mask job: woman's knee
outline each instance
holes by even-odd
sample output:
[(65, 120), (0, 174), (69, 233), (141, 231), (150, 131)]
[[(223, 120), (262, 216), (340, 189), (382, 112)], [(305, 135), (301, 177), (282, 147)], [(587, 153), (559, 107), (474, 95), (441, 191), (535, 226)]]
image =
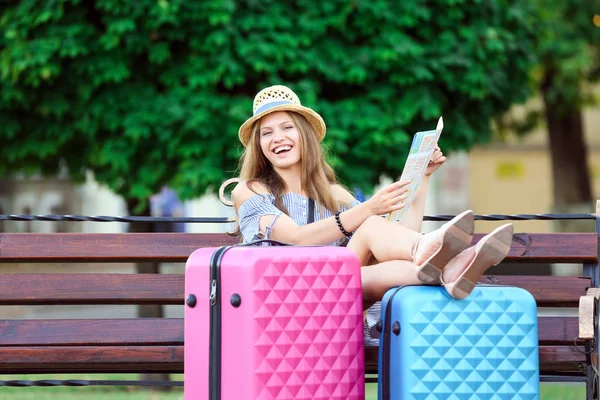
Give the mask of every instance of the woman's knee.
[(356, 232), (356, 233), (363, 232), (371, 232), (379, 227), (387, 221), (383, 218), (379, 216), (370, 216), (360, 225)]
[(354, 233), (347, 247), (351, 247), (350, 245), (369, 248), (370, 240), (373, 236), (377, 230), (381, 228), (381, 224), (385, 222), (385, 220), (378, 216), (371, 216), (364, 221), (357, 229)]

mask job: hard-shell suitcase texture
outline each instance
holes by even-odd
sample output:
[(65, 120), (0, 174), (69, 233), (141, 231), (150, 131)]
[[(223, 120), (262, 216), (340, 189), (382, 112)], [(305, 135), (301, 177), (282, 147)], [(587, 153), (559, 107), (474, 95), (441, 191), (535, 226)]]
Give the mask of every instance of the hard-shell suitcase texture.
[(332, 247), (254, 247), (235, 246), (227, 248), (196, 250), (186, 262), (185, 283), (186, 302), (185, 315), (184, 395), (186, 400), (304, 399), (321, 400), (358, 400), (364, 398), (364, 356), (360, 267), (358, 258), (349, 249)]
[(384, 297), (382, 307), (379, 358), (379, 399), (384, 400), (443, 400), (539, 399), (539, 370), (537, 312), (535, 301), (531, 294), (521, 288), (483, 285), (476, 287), (467, 299), (459, 300), (451, 298), (442, 286), (408, 286), (389, 290)]

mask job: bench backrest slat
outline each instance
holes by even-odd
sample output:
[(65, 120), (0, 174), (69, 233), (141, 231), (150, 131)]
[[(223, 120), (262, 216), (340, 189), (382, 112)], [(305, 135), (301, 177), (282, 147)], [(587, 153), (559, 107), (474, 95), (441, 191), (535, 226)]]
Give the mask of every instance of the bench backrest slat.
[(579, 303), (580, 297), (585, 295), (587, 290), (591, 285), (591, 278), (587, 277), (567, 276), (536, 276), (514, 275), (485, 275), (479, 281), (479, 283), (520, 287), (530, 292), (536, 300), (538, 307), (578, 307)]
[(0, 274), (0, 305), (54, 305), (133, 304), (167, 304), (184, 305), (184, 274)]
[(238, 243), (239, 239), (223, 234), (160, 233), (88, 234), (65, 233), (61, 234), (24, 234), (2, 233), (0, 237), (0, 262), (135, 262), (185, 262), (191, 253), (200, 247), (216, 247)]
[[(165, 304), (184, 305), (184, 274), (0, 274), (0, 305), (53, 305), (130, 304)], [(520, 287), (530, 292), (536, 300), (538, 305), (544, 307), (578, 307), (579, 296), (584, 296), (591, 283), (590, 277), (533, 276), (483, 276), (479, 282)]]
[(160, 345), (183, 345), (184, 339), (184, 331), (183, 318), (143, 318), (131, 319), (123, 318), (121, 319), (92, 319), (0, 320), (0, 347), (7, 346), (59, 346), (63, 345), (82, 346), (135, 345), (155, 346)]
[[(33, 234), (1, 233), (0, 238), (0, 263), (7, 262), (184, 262), (194, 250), (203, 247), (214, 247), (238, 243), (238, 239), (224, 234), (160, 233), (89, 234), (66, 233), (62, 234)], [(598, 236), (594, 233), (575, 233), (529, 234), (517, 233), (514, 237), (510, 252), (505, 261), (535, 262), (596, 263), (598, 259)], [(475, 242), (483, 235), (476, 235)]]

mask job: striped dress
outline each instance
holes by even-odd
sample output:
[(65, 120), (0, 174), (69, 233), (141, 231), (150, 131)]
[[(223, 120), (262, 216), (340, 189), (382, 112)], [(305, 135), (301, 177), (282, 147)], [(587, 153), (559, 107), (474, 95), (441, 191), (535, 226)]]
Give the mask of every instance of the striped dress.
[[(269, 239), (273, 225), (275, 224), (278, 218), (283, 212), (275, 206), (275, 196), (268, 194), (257, 194), (246, 200), (238, 209), (238, 219), (244, 243), (260, 239)], [(296, 193), (287, 193), (282, 196), (283, 202), (288, 210), (289, 215), (298, 226), (306, 225), (308, 220), (309, 204), (308, 198)], [(375, 326), (380, 317), (380, 302), (377, 302), (368, 310), (364, 326), (365, 345), (378, 345), (378, 333)], [(314, 222), (331, 217), (335, 214), (326, 209), (321, 213), (315, 206), (314, 215)], [(267, 226), (264, 233), (260, 229), (260, 218), (266, 215), (275, 215), (272, 223)], [(328, 245), (332, 246), (338, 246), (342, 244), (342, 239)], [(350, 204), (351, 208), (361, 203), (355, 199)], [(349, 207), (341, 207), (340, 211), (347, 210)]]

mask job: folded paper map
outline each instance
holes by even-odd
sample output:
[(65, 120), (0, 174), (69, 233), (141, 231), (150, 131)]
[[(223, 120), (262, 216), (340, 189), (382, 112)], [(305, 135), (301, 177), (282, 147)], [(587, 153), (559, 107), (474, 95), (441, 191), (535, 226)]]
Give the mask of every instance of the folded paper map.
[(402, 209), (387, 214), (386, 218), (396, 222), (401, 221), (404, 216), (411, 205), (415, 195), (423, 178), (424, 174), (436, 147), (443, 127), (443, 120), (440, 116), (436, 130), (418, 132), (414, 135), (408, 157), (399, 181), (406, 180), (411, 180), (411, 183), (407, 186), (409, 190), (407, 194), (408, 196), (405, 201), (405, 205)]

